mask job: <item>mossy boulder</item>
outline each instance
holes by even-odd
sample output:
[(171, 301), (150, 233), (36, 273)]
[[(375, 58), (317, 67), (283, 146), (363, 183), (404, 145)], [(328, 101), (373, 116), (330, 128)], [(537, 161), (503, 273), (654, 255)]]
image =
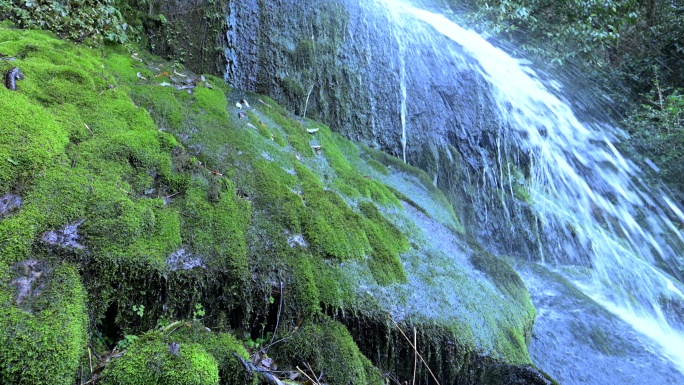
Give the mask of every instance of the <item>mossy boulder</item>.
[(384, 384), (382, 375), (359, 350), (354, 340), (344, 325), (325, 316), (321, 316), (319, 320), (307, 324), (293, 333), (293, 337), (274, 349), (273, 355), (283, 362), (288, 362), (293, 366), (304, 368), (310, 366), (314, 373), (309, 372), (308, 375), (318, 375), (323, 374), (323, 382), (333, 385), (349, 385), (353, 384), (374, 385)]
[(123, 353), (121, 357), (113, 360), (106, 367), (102, 374), (101, 384), (106, 385), (143, 385), (166, 384), (189, 385), (219, 385), (219, 379), (218, 364), (215, 358), (200, 345), (195, 343), (182, 343), (168, 342), (157, 332), (150, 332), (133, 342)]
[(27, 383), (39, 385), (72, 384), (88, 339), (85, 293), (78, 274), (72, 265), (61, 263), (53, 266), (46, 262), (30, 259), (17, 264), (11, 270), (0, 262), (0, 323), (2, 327), (0, 334), (0, 384), (14, 384)]
[(216, 359), (218, 365), (220, 384), (225, 385), (243, 385), (257, 382), (257, 377), (252, 375), (250, 380), (250, 374), (245, 372), (245, 368), (239, 359), (249, 360), (249, 354), (241, 342), (235, 338), (232, 334), (224, 332), (212, 332), (201, 324), (196, 322), (186, 324), (172, 335), (168, 336), (165, 340), (172, 341), (177, 341), (180, 343), (194, 343), (201, 344), (204, 349)]

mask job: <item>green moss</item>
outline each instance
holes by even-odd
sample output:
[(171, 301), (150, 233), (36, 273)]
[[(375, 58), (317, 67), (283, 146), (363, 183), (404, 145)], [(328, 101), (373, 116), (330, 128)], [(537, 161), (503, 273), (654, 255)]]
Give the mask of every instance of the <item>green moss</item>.
[(333, 385), (362, 384), (379, 385), (383, 383), (377, 371), (362, 354), (344, 325), (325, 316), (321, 316), (319, 322), (305, 325), (295, 332), (292, 338), (286, 341), (281, 345), (274, 348), (273, 355), (283, 362), (288, 362), (293, 366), (298, 366), (302, 367), (303, 363), (308, 363), (316, 373), (323, 373), (323, 382)]
[(218, 89), (210, 89), (206, 87), (196, 87), (194, 93), (193, 93), (196, 103), (192, 106), (213, 115), (216, 118), (224, 120), (228, 120), (227, 105), (226, 97), (222, 90)]
[(54, 116), (23, 94), (0, 87), (0, 104), (12, 107), (4, 108), (0, 111), (0, 121), (5, 122), (0, 137), (0, 191), (6, 191), (23, 183), (27, 183), (49, 163), (58, 154), (63, 152), (68, 141), (68, 133), (60, 124), (56, 122)]
[(357, 195), (364, 197), (382, 205), (389, 205), (400, 206), (399, 201), (396, 197), (386, 186), (379, 182), (368, 178), (358, 173), (351, 165), (347, 158), (353, 156), (358, 157), (358, 148), (352, 143), (343, 138), (338, 134), (332, 132), (326, 127), (322, 127), (318, 134), (326, 158), (331, 167), (335, 170), (337, 177), (334, 184), (343, 191), (359, 191), (351, 196)]
[[(367, 161), (375, 161), (385, 166), (385, 170), (391, 174), (405, 174), (410, 178), (418, 181), (420, 186), (426, 189), (429, 195), (429, 203), (437, 203), (439, 211), (443, 211), (447, 215), (437, 215), (434, 210), (429, 210), (427, 206), (423, 206), (417, 196), (413, 195), (414, 200), (405, 195), (402, 199), (426, 214), (436, 219), (442, 216), (448, 217), (448, 221), (442, 221), (458, 233), (464, 234), (465, 231), (456, 214), (452, 205), (442, 191), (435, 186), (426, 172), (422, 170), (405, 163), (399, 159), (376, 149), (361, 145), (362, 152), (361, 157)], [(416, 184), (414, 180), (410, 182)]]
[(536, 311), (531, 301), (529, 292), (517, 272), (505, 261), (484, 251), (479, 251), (471, 255), (470, 260), (475, 268), (485, 273), (491, 282), (495, 285), (499, 292), (508, 298), (513, 308), (518, 314), (518, 319), (514, 320), (496, 320), (504, 334), (495, 338), (496, 350), (510, 362), (528, 363), (529, 359), (527, 352), (527, 345), (531, 340), (532, 326), (536, 315)]
[(372, 259), (369, 263), (373, 275), (378, 283), (382, 285), (386, 285), (396, 282), (403, 282), (407, 279), (406, 274), (399, 258), (399, 254), (409, 250), (410, 246), (407, 238), (391, 223), (379, 212), (376, 206), (371, 203), (365, 202), (359, 203), (359, 208), (367, 220), (364, 221), (363, 225), (372, 249)]
[(249, 215), (249, 204), (235, 196), (235, 191), (231, 182), (225, 179), (219, 180), (222, 192), (219, 197), (215, 197), (215, 202), (211, 203), (207, 194), (209, 187), (204, 179), (194, 178), (190, 189), (186, 192), (185, 197), (178, 206), (183, 216), (183, 237), (195, 254), (201, 256), (205, 263), (217, 269), (231, 271), (234, 278), (238, 280), (245, 280), (248, 272), (248, 264), (246, 252), (245, 233), (248, 225)]
[(102, 374), (101, 383), (105, 385), (152, 385), (156, 384), (201, 385), (219, 384), (218, 363), (201, 345), (193, 343), (180, 343), (178, 352), (174, 354), (170, 345), (158, 332), (150, 332), (133, 342), (127, 349), (121, 357), (111, 361), (105, 368)]
[(302, 124), (290, 116), (290, 114), (279, 106), (272, 100), (266, 97), (261, 97), (266, 105), (259, 106), (259, 110), (276, 124), (286, 133), (289, 142), (297, 153), (304, 157), (313, 157), (314, 153), (311, 147), (310, 140), (310, 136)]
[(236, 356), (236, 355), (245, 360), (249, 360), (249, 354), (241, 343), (231, 333), (217, 333), (208, 331), (208, 329), (199, 323), (195, 322), (187, 326), (183, 326), (175, 333), (166, 337), (166, 341), (176, 341), (180, 343), (194, 343), (199, 344), (210, 354), (215, 358), (218, 364), (219, 377), (221, 385), (243, 385), (256, 382), (256, 375), (250, 382), (245, 378), (246, 374), (243, 366)]
[(87, 340), (87, 322), (84, 290), (77, 273), (73, 267), (63, 263), (51, 268), (46, 263), (42, 268), (41, 274), (33, 284), (32, 294), (19, 305), (14, 301), (15, 291), (12, 274), (0, 269), (0, 322), (3, 326), (0, 335), (0, 384), (14, 384), (27, 383), (39, 385), (44, 384), (72, 384)]
[(351, 210), (347, 203), (332, 191), (324, 189), (322, 184), (314, 174), (306, 168), (300, 165), (296, 165), (297, 174), (301, 182), (306, 209), (303, 219), (303, 231), (311, 249), (320, 256), (341, 261), (352, 259), (362, 259), (370, 250), (370, 246), (362, 227), (362, 217)]

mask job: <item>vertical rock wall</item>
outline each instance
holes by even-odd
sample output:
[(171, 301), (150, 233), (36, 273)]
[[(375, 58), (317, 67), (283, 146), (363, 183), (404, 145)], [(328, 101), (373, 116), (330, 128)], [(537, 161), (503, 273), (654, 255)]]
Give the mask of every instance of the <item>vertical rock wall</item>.
[[(204, 5), (208, 9), (223, 8), (227, 14), (217, 26), (203, 26), (207, 21), (186, 24), (183, 18), (170, 19), (160, 29), (186, 31), (173, 26), (178, 23), (197, 31), (188, 31), (174, 35), (180, 46), (191, 40), (178, 38), (185, 33), (191, 37), (220, 29), (221, 34), (217, 39), (226, 45), (222, 56), (226, 81), (234, 87), (269, 95), (298, 115), (324, 122), (347, 137), (383, 150), (425, 170), (452, 201), (470, 235), (484, 241), (495, 252), (534, 258), (539, 251), (535, 219), (525, 201), (526, 160), (524, 154), (507, 146), (509, 133), (498, 118), (499, 113), (486, 81), (470, 68), (476, 64), (446, 41), (423, 41), (423, 34), (407, 35), (400, 31), (388, 11), (371, 2), (355, 0), (253, 0), (212, 2), (204, 0), (185, 0), (158, 4), (151, 8), (179, 15), (195, 12)], [(434, 48), (442, 46), (452, 46), (453, 60), (445, 61)], [(202, 61), (186, 61), (186, 66), (199, 71), (213, 68)], [(426, 27), (415, 22), (409, 27), (418, 30)], [(181, 52), (193, 52), (197, 47), (189, 46)], [(438, 32), (428, 34), (439, 40)]]

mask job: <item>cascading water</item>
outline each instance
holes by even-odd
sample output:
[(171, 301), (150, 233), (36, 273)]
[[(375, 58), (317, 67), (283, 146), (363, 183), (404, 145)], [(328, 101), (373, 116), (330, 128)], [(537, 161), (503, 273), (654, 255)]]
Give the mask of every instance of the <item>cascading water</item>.
[[(513, 183), (504, 181), (513, 172), (504, 173), (512, 152), (523, 153), (529, 161), (530, 174), (527, 180), (532, 208), (544, 239), (542, 262), (557, 262), (575, 285), (601, 305), (659, 343), (664, 353), (684, 371), (684, 321), (679, 314), (663, 310), (666, 306), (682, 307), (684, 286), (680, 281), (684, 267), (684, 239), (680, 227), (684, 222), (684, 215), (679, 207), (661, 191), (654, 191), (640, 182), (641, 169), (618, 152), (613, 143), (621, 135), (620, 131), (608, 125), (581, 123), (568, 104), (555, 95), (563, 93), (558, 84), (543, 84), (532, 69), (493, 46), (476, 33), (463, 29), (442, 15), (418, 9), (397, 0), (376, 0), (377, 12), (386, 12), (405, 34), (397, 38), (421, 42), (424, 51), (451, 65), (456, 63), (480, 74), (490, 85), (502, 125), (496, 143), (498, 167), (485, 167), (481, 180), (502, 186), (499, 190), (503, 195)], [(402, 117), (402, 141), (405, 149), (406, 121)], [(574, 264), (587, 267), (571, 270), (567, 266)], [(461, 57), (463, 50), (471, 56), (467, 60)], [(506, 206), (506, 198), (501, 196), (501, 205)], [(403, 100), (410, 105), (410, 93)], [(507, 193), (514, 196), (510, 187)]]

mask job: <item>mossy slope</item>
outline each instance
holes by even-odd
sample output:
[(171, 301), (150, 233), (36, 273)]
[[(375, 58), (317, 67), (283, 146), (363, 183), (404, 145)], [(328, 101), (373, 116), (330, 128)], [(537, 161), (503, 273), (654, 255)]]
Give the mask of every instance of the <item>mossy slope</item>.
[[(9, 328), (2, 332), (0, 372), (19, 382), (40, 378), (32, 357), (39, 357), (52, 370), (50, 384), (90, 379), (78, 367), (79, 359), (87, 355), (87, 339), (94, 350), (105, 350), (127, 335), (143, 334), (105, 368), (102, 379), (105, 383), (239, 383), (246, 377), (233, 352), (246, 359), (247, 353), (229, 333), (183, 331), (171, 338), (157, 327), (173, 320), (194, 318), (198, 304), (207, 312), (201, 322), (218, 330), (239, 329), (255, 340), (273, 333), (285, 339), (274, 352), (279, 361), (293, 365), (306, 361), (328, 373), (328, 383), (382, 383), (381, 376), (361, 351), (371, 356), (380, 341), (363, 341), (346, 312), (362, 315), (371, 325), (387, 325), (387, 312), (417, 317), (416, 327), (437, 330), (432, 348), (439, 349), (443, 337), (455, 341), (464, 360), (472, 354), (492, 355), (497, 365), (529, 363), (523, 336), (531, 325), (523, 285), (514, 279), (500, 287), (487, 283), (473, 283), (480, 279), (466, 262), (462, 283), (453, 278), (428, 285), (416, 267), (437, 245), (420, 225), (406, 201), (461, 241), (457, 253), (467, 251), (455, 213), (424, 175), (407, 166), (389, 170), (380, 164), (394, 161), (368, 149), (361, 149), (318, 123), (298, 120), (267, 97), (232, 90), (219, 79), (180, 72), (155, 58), (114, 47), (98, 51), (57, 40), (42, 32), (0, 28), (3, 53), (13, 57), (26, 76), (16, 92), (0, 88), (0, 195), (12, 193), (23, 197), (23, 207), (0, 222), (0, 300)], [(55, 270), (48, 288), (36, 294), (36, 303), (55, 297), (31, 315), (38, 320), (28, 328), (16, 321), (20, 306), (15, 282), (17, 266), (33, 257)], [(431, 308), (448, 305), (456, 292), (474, 318), (462, 318), (450, 309), (434, 317), (416, 310), (408, 293), (418, 287), (430, 291)], [(478, 288), (494, 298), (504, 291), (521, 300), (506, 308), (500, 298), (491, 306), (467, 298), (467, 288)], [(23, 331), (30, 330), (48, 342), (36, 350), (22, 343)], [(491, 277), (511, 278), (502, 268), (482, 269)], [(376, 354), (374, 362), (387, 368), (397, 363)], [(91, 334), (84, 333), (87, 302)], [(52, 243), (46, 234), (65, 234)], [(52, 343), (55, 334), (69, 343)], [(470, 324), (486, 318), (484, 326)], [(438, 263), (454, 262), (441, 256)], [(321, 347), (315, 341), (332, 340)], [(418, 187), (401, 191), (406, 184)], [(181, 344), (177, 353), (170, 344)]]

